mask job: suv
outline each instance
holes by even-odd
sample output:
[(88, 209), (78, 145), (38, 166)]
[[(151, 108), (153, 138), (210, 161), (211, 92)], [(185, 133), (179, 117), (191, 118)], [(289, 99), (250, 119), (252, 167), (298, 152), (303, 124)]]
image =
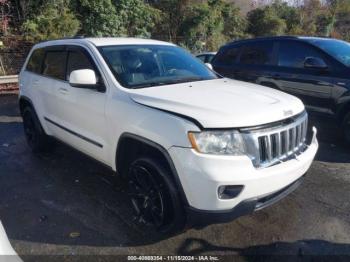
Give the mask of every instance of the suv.
[(295, 189), (310, 166), (318, 148), (315, 129), (307, 135), (307, 114), (301, 101), (297, 98), (279, 91), (247, 83), (222, 78), (209, 69), (200, 61), (181, 48), (169, 43), (151, 40), (127, 38), (87, 38), (49, 41), (34, 46), (20, 74), (19, 81), (20, 86), (19, 103), (28, 144), (34, 152), (50, 149), (52, 138), (62, 141), (108, 166), (128, 181), (131, 202), (139, 221), (163, 232), (174, 232), (183, 229), (185, 225), (201, 227), (213, 223), (227, 222), (237, 217), (263, 208), (274, 203)]
[(350, 144), (350, 48), (350, 44), (340, 40), (326, 38), (306, 37), (270, 37), (268, 38), (261, 38), (238, 41), (228, 44), (222, 47), (212, 62), (214, 70), (224, 76), (244, 81), (252, 82), (270, 87), (287, 92), (300, 98), (305, 104), (307, 109), (311, 112), (320, 113), (320, 116), (325, 116), (330, 117), (336, 120), (342, 128), (345, 140)]

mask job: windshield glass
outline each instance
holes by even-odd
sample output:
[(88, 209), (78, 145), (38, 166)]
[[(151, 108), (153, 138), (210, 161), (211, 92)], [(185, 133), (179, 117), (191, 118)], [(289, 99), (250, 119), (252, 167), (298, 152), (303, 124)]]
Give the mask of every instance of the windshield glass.
[(201, 62), (183, 49), (175, 46), (149, 45), (134, 45), (122, 46), (108, 46), (100, 47), (99, 49), (112, 71), (114, 75), (121, 85), (127, 88), (139, 88), (188, 82), (197, 81), (209, 80), (218, 78), (215, 73), (208, 69), (206, 65)]
[(309, 40), (309, 43), (310, 42), (323, 50), (335, 58), (342, 63), (347, 66), (350, 66), (350, 44), (347, 42), (339, 40), (329, 39), (319, 39), (317, 40)]

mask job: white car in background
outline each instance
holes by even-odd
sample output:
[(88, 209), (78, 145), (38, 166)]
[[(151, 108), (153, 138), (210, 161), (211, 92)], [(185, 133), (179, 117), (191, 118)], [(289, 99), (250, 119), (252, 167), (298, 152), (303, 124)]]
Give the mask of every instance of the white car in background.
[(215, 56), (217, 52), (205, 52), (201, 53), (195, 56), (199, 59), (204, 63), (206, 64), (210, 64), (213, 59)]
[(52, 137), (75, 148), (106, 165), (129, 182), (131, 202), (139, 221), (163, 232), (176, 232), (183, 229), (185, 225), (200, 226), (228, 221), (266, 207), (280, 200), (297, 187), (308, 170), (318, 149), (315, 129), (308, 130), (308, 117), (302, 102), (295, 97), (273, 89), (220, 77), (185, 50), (173, 44), (153, 40), (124, 38), (87, 38), (49, 41), (35, 45), (29, 55), (19, 76), (19, 103), (28, 144), (35, 153), (51, 149)]
[(4, 228), (0, 220), (0, 262), (18, 262), (22, 261), (12, 247), (9, 241)]

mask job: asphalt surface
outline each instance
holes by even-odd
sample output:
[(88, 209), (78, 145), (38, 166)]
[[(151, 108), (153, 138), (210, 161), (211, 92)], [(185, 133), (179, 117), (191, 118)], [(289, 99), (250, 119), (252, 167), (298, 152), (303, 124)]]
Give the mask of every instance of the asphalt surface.
[(213, 225), (201, 230), (191, 230), (171, 238), (165, 238), (142, 231), (133, 221), (133, 216), (123, 183), (109, 170), (81, 154), (63, 145), (58, 145), (52, 154), (36, 156), (32, 154), (26, 144), (19, 115), (16, 96), (0, 96), (0, 217), (12, 245), (18, 254), (29, 259), (26, 255), (119, 255), (217, 255), (230, 254), (239, 255), (243, 261), (256, 254), (269, 255), (284, 254), (301, 256), (312, 255), (338, 255), (346, 260), (342, 255), (350, 255), (350, 149), (345, 148), (335, 134), (337, 130), (330, 122), (312, 122), (319, 128), (320, 148), (317, 157), (303, 183), (296, 191), (283, 200), (273, 206), (227, 224)]

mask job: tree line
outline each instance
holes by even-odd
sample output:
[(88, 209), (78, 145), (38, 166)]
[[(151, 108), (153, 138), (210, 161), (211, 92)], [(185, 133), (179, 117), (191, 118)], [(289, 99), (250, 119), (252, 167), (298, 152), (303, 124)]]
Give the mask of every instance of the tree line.
[(97, 0), (0, 0), (2, 28), (2, 35), (13, 34), (23, 37), (26, 41), (35, 42), (77, 35), (90, 36), (121, 36), (150, 37), (173, 42), (192, 50), (196, 52), (204, 50), (213, 51), (226, 42), (238, 39), (263, 36), (286, 35), (305, 35), (333, 37), (350, 40), (350, 0), (307, 0), (289, 1), (275, 0), (269, 1), (263, 0), (263, 4), (258, 5), (255, 1), (251, 1), (251, 10), (244, 14), (240, 8), (240, 1), (210, 0)]

